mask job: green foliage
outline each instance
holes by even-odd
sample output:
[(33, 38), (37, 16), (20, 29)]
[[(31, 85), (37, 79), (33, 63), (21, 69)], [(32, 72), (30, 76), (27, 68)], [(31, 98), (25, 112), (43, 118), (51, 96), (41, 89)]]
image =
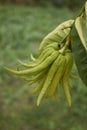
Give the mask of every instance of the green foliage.
[[(87, 15), (86, 17), (85, 14), (86, 16), (85, 11), (87, 11), (87, 5), (87, 4), (85, 5), (86, 7), (81, 13), (80, 16), (77, 17), (75, 21), (75, 27), (73, 27), (73, 29), (71, 33), (72, 43), (72, 48), (74, 55), (75, 60), (79, 74), (82, 80), (85, 84), (87, 87), (87, 33), (86, 22), (87, 18), (86, 20)], [(83, 17), (82, 15), (83, 11), (85, 12), (84, 13)]]
[(41, 6), (47, 6), (51, 5), (52, 7), (52, 5), (58, 7), (65, 7), (66, 6), (73, 9), (79, 7), (80, 7), (84, 4), (85, 0), (79, 0), (81, 1), (77, 0), (72, 0), (74, 1), (68, 0), (0, 0), (0, 1), (2, 4), (5, 3), (11, 4), (9, 3), (16, 4), (21, 4), (28, 5)]
[(83, 48), (83, 46), (80, 39), (79, 38), (79, 37), (75, 29), (73, 27), (72, 34), (73, 32), (72, 37), (72, 47), (74, 55), (75, 60), (76, 62), (77, 68), (81, 78), (86, 85), (87, 85), (87, 51), (86, 51), (84, 46)]
[(51, 0), (54, 5), (57, 6), (62, 7), (66, 6), (73, 9), (77, 7), (80, 7), (84, 4), (85, 0), (81, 1), (77, 0), (70, 1), (72, 0)]
[[(80, 80), (73, 81), (72, 98), (72, 106), (69, 110), (66, 106), (64, 97), (61, 97), (63, 101), (61, 104), (61, 102), (57, 102), (52, 99), (51, 98), (49, 102), (45, 100), (44, 100), (40, 107), (36, 107), (36, 100), (37, 99), (33, 98), (32, 90), (29, 85), (28, 85), (24, 82), (20, 80), (16, 77), (12, 77), (12, 75), (8, 75), (3, 69), (3, 66), (9, 66), (13, 67), (16, 63), (16, 59), (21, 59), (22, 61), (28, 59), (30, 54), (33, 53), (35, 54), (41, 41), (45, 35), (46, 35), (57, 26), (57, 25), (66, 20), (74, 18), (76, 16), (75, 13), (73, 13), (66, 9), (45, 8), (15, 7), (0, 7), (0, 93), (1, 91), (0, 98), (0, 130), (42, 130), (46, 129), (49, 130), (53, 130), (58, 129), (63, 130), (67, 129), (68, 130), (86, 130), (87, 128), (87, 121), (86, 123), (87, 117), (87, 89)], [(76, 66), (74, 69), (76, 73)], [(61, 89), (59, 91), (63, 93)]]

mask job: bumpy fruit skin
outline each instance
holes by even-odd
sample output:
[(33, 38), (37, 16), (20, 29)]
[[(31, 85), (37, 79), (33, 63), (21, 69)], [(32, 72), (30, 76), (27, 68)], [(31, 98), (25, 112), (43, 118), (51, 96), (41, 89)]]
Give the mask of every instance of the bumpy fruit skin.
[[(28, 63), (24, 63), (21, 61), (19, 61), (19, 69), (16, 70), (10, 69), (6, 67), (5, 68), (7, 71), (18, 76), (27, 81), (28, 81), (29, 85), (34, 84), (35, 84), (36, 88), (35, 86), (33, 93), (36, 94), (40, 93), (39, 94), (37, 100), (37, 105), (38, 107), (40, 103), (43, 98), (49, 98), (53, 97), (57, 100), (59, 97), (58, 88), (59, 86), (63, 87), (63, 88), (68, 105), (69, 106), (71, 106), (71, 99), (69, 90), (70, 88), (70, 80), (71, 72), (73, 64), (73, 59), (71, 50), (67, 47), (69, 46), (66, 47), (65, 43), (62, 42), (62, 43), (58, 41), (63, 41), (69, 33), (71, 29), (71, 25), (73, 24), (74, 20), (70, 20), (68, 21), (67, 21), (58, 26), (53, 32), (47, 35), (48, 36), (44, 38), (45, 42), (43, 40), (42, 42), (38, 53), (36, 57), (33, 57), (31, 54), (31, 61), (26, 62)], [(60, 40), (57, 39), (61, 38), (60, 39)], [(21, 68), (22, 66), (22, 70)]]

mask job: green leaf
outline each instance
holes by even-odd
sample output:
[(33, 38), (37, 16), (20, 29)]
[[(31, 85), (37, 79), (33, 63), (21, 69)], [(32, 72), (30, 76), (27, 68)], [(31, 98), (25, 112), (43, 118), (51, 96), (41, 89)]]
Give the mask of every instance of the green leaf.
[(85, 14), (82, 13), (81, 15), (77, 17), (75, 21), (75, 25), (72, 29), (71, 34), (71, 41), (72, 49), (74, 56), (77, 68), (80, 76), (85, 85), (87, 86), (87, 32), (86, 21), (87, 23), (86, 19), (87, 15), (85, 18)]
[(86, 20), (86, 29), (87, 27), (87, 1), (85, 4), (85, 8)]

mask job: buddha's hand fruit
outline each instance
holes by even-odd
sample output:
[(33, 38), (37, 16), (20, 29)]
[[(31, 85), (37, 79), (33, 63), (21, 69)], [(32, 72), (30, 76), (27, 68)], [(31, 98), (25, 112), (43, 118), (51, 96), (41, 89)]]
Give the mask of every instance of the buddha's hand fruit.
[[(53, 97), (57, 99), (59, 96), (58, 87), (63, 87), (63, 88), (68, 105), (71, 106), (70, 87), (70, 80), (71, 72), (73, 64), (73, 58), (72, 53), (69, 47), (70, 41), (70, 37), (68, 36), (69, 34), (74, 21), (75, 20), (69, 20), (59, 25), (52, 33), (48, 34), (42, 42), (39, 49), (38, 53), (36, 57), (33, 57), (33, 55), (31, 55), (31, 61), (26, 62), (28, 63), (24, 63), (21, 61), (19, 61), (19, 68), (15, 70), (5, 67), (6, 70), (14, 74), (19, 76), (27, 81), (31, 86), (31, 84), (35, 84), (36, 88), (35, 86), (33, 93), (37, 94), (38, 92), (39, 94), (37, 101), (37, 104), (38, 106), (43, 98), (48, 98)], [(22, 66), (22, 70), (21, 68)]]

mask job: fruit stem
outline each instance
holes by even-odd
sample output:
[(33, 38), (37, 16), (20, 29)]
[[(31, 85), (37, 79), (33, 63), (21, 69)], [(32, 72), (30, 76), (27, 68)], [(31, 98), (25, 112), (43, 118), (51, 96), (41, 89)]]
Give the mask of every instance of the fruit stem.
[(70, 42), (70, 37), (68, 36), (66, 40), (66, 42), (64, 46), (60, 51), (59, 49), (59, 51), (62, 55), (68, 46), (69, 46)]

